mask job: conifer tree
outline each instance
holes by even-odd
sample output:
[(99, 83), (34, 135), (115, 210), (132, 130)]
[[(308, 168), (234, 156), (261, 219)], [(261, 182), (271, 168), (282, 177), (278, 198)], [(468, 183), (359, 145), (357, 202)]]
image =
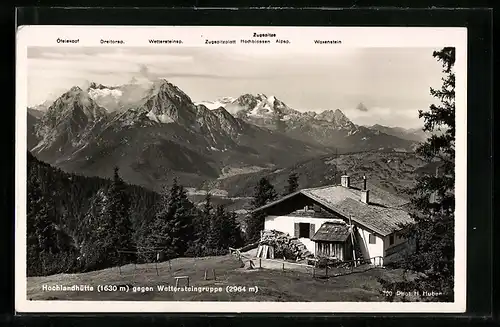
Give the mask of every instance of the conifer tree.
[(223, 205), (218, 205), (211, 216), (210, 225), (208, 232), (207, 247), (211, 254), (219, 254), (226, 244), (227, 243), (224, 238), (226, 236), (224, 232), (226, 220), (226, 212)]
[(117, 250), (114, 245), (113, 238), (114, 231), (111, 226), (111, 220), (108, 214), (107, 209), (109, 202), (108, 192), (104, 189), (97, 192), (92, 199), (90, 207), (80, 226), (81, 232), (83, 236), (81, 244), (81, 253), (83, 260), (85, 269), (90, 270), (101, 269), (116, 264)]
[(184, 255), (186, 251), (192, 244), (195, 239), (193, 224), (194, 212), (194, 207), (187, 197), (186, 192), (182, 186), (178, 184), (177, 179), (174, 179), (173, 184), (169, 189), (164, 188), (161, 204), (158, 207), (156, 216), (151, 226), (151, 232), (149, 244), (156, 248), (164, 248), (163, 251), (167, 258), (171, 258)]
[(188, 250), (188, 255), (200, 256), (207, 255), (208, 238), (213, 211), (212, 198), (210, 192), (206, 192), (204, 202), (200, 210), (195, 213), (193, 220), (194, 238), (193, 242), (191, 246)]
[(173, 229), (178, 231), (177, 237), (175, 237), (175, 241), (172, 242), (172, 246), (180, 256), (184, 255), (187, 249), (192, 245), (195, 238), (193, 222), (195, 215), (195, 209), (193, 204), (189, 200), (186, 192), (183, 186), (179, 185), (177, 189), (176, 197), (177, 201), (172, 203), (172, 208), (174, 208), (172, 224)]
[(45, 268), (43, 258), (50, 249), (51, 245), (51, 241), (50, 229), (51, 219), (49, 218), (48, 209), (40, 185), (36, 170), (31, 170), (28, 175), (27, 192), (27, 247), (28, 275), (39, 275), (44, 274)]
[(283, 195), (287, 195), (293, 193), (297, 191), (299, 186), (298, 181), (298, 174), (294, 172), (291, 172), (288, 178), (288, 183), (285, 190)]
[[(258, 185), (254, 188), (254, 194), (253, 198), (251, 202), (252, 209), (256, 209), (261, 207), (277, 198), (277, 194), (273, 186), (266, 177), (262, 177), (259, 181)], [(264, 220), (265, 218), (263, 212), (254, 212), (248, 216), (246, 222), (246, 226), (247, 242), (253, 242), (257, 241), (260, 237), (260, 232), (264, 227)]]
[(223, 205), (218, 205), (211, 216), (210, 227), (208, 231), (207, 248), (212, 254), (220, 254), (227, 253), (229, 247), (239, 248), (242, 244), (241, 230), (236, 220), (236, 214), (233, 212), (229, 213)]
[[(410, 214), (414, 219), (414, 223), (402, 226), (406, 229), (406, 237), (415, 242), (416, 247), (415, 252), (405, 262), (405, 268), (425, 273), (424, 277), (419, 277), (415, 282), (415, 287), (422, 290), (435, 290), (444, 294), (436, 299), (444, 301), (453, 301), (454, 275), (454, 224), (455, 196), (454, 192), (455, 178), (455, 77), (453, 70), (455, 59), (455, 48), (448, 47), (433, 53), (435, 58), (442, 63), (444, 76), (441, 89), (431, 89), (431, 95), (438, 99), (440, 104), (433, 104), (427, 112), (420, 111), (419, 116), (424, 119), (424, 130), (433, 133), (417, 150), (417, 153), (429, 162), (436, 162), (439, 167), (438, 173), (418, 177), (416, 185), (412, 191), (413, 197), (411, 202), (413, 209)], [(439, 129), (443, 133), (434, 133)]]
[(205, 200), (203, 205), (201, 214), (199, 216), (200, 218), (197, 224), (198, 233), (197, 234), (200, 243), (205, 243), (207, 239), (207, 234), (209, 230), (211, 222), (213, 208), (212, 203), (212, 199), (211, 195), (208, 191), (205, 196)]
[(243, 245), (243, 240), (240, 226), (237, 220), (237, 215), (235, 212), (231, 212), (226, 215), (225, 233), (228, 247), (238, 248)]
[(53, 199), (49, 200), (41, 185), (41, 180), (40, 171), (35, 167), (31, 167), (28, 174), (27, 183), (27, 270), (28, 276), (52, 274), (61, 270), (65, 272), (72, 269), (77, 256), (76, 249), (72, 246), (70, 237), (61, 227), (57, 227), (56, 219), (54, 215), (57, 211), (53, 206), (55, 202)]
[(126, 189), (126, 185), (120, 177), (118, 168), (115, 168), (112, 182), (108, 189), (99, 191), (93, 198), (90, 208), (85, 219), (87, 225), (83, 251), (85, 258), (87, 269), (93, 269), (102, 268), (114, 265), (121, 265), (135, 260), (134, 254), (128, 252), (133, 252), (135, 248), (133, 241), (133, 232), (130, 219), (130, 201)]
[[(27, 251), (28, 257), (27, 264), (29, 274), (45, 275), (57, 273), (78, 272), (83, 269), (92, 270), (109, 267), (116, 264), (118, 260), (116, 251), (119, 241), (118, 237), (129, 233), (119, 234), (110, 228), (112, 221), (106, 213), (110, 212), (109, 203), (109, 193), (115, 178), (109, 180), (96, 177), (86, 177), (75, 174), (69, 174), (40, 161), (28, 151), (27, 156), (28, 175), (27, 182), (27, 226), (28, 230)], [(143, 240), (154, 215), (154, 204), (158, 203), (159, 194), (134, 186), (123, 183), (123, 189), (130, 199), (132, 229), (137, 229), (138, 238)], [(39, 245), (39, 240), (47, 250), (43, 252)], [(46, 228), (40, 228), (42, 221)], [(42, 270), (42, 262), (46, 263)]]
[[(144, 239), (143, 243), (147, 249), (162, 249), (162, 251), (168, 258), (175, 257), (175, 253), (173, 253), (169, 247), (170, 246), (168, 237), (169, 231), (168, 221), (170, 218), (169, 202), (171, 191), (167, 186), (163, 186), (160, 200), (156, 205), (156, 212), (154, 218), (146, 228), (147, 232), (143, 235)], [(154, 259), (154, 254), (149, 253), (144, 256), (147, 261)]]
[[(130, 200), (126, 190), (126, 185), (119, 175), (119, 168), (115, 166), (114, 171), (113, 180), (108, 192), (109, 203), (108, 207), (108, 211), (110, 222), (110, 228), (113, 246), (117, 252), (117, 265), (127, 263), (135, 259), (134, 255), (130, 252), (134, 251), (132, 223), (130, 219)], [(128, 251), (126, 252), (118, 252), (119, 251)]]

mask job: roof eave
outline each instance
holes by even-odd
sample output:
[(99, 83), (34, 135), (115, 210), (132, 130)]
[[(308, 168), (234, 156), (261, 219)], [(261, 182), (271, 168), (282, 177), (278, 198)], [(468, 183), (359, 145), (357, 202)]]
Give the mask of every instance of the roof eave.
[(305, 194), (301, 192), (304, 190), (300, 190), (295, 192), (294, 192), (283, 197), (277, 200), (271, 202), (265, 205), (250, 211), (249, 212), (249, 213), (253, 213), (261, 211), (269, 208), (284, 201), (293, 197), (301, 193), (305, 195)]
[(365, 222), (361, 222), (351, 215), (343, 212), (337, 208), (332, 207), (328, 202), (324, 201), (320, 198), (311, 194), (310, 192), (305, 192), (311, 190), (307, 188), (305, 189), (299, 190), (258, 208), (248, 212), (251, 213), (250, 214), (264, 210), (269, 208), (284, 201), (300, 194), (301, 194), (318, 203), (332, 211), (342, 216), (346, 219), (351, 219), (351, 221), (368, 229), (372, 232), (382, 237), (385, 237), (399, 230), (400, 229), (396, 229), (390, 232), (386, 232), (379, 229)]

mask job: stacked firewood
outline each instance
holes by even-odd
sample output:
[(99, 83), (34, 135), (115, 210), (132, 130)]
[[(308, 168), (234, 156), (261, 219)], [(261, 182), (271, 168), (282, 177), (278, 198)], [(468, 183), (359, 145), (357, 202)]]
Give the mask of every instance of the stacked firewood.
[(282, 232), (274, 230), (264, 230), (261, 236), (260, 245), (268, 245), (274, 247), (274, 257), (279, 258), (283, 257), (290, 260), (301, 260), (305, 259), (309, 257), (313, 257), (313, 255), (306, 247), (303, 243), (296, 238), (290, 236)]

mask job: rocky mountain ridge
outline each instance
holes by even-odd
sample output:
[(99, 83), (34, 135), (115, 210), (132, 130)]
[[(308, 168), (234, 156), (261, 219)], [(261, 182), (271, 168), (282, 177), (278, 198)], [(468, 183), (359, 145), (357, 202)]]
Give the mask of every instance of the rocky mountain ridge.
[[(194, 104), (188, 95), (168, 81), (162, 80), (153, 84), (140, 100), (135, 99), (136, 105), (112, 111), (107, 110), (91, 97), (88, 90), (73, 87), (56, 100), (40, 118), (28, 115), (36, 141), (30, 138), (32, 153), (40, 159), (68, 171), (94, 176), (109, 176), (114, 166), (119, 166), (124, 174), (125, 179), (132, 183), (149, 187), (154, 189), (175, 177), (181, 179), (185, 185), (196, 185), (202, 181), (219, 177), (223, 168), (232, 167), (259, 166), (268, 167), (279, 166), (299, 158), (306, 158), (327, 153), (327, 149), (318, 145), (290, 138), (280, 133), (250, 124), (232, 115), (222, 107), (211, 111), (206, 106)], [(107, 88), (96, 84), (92, 86), (98, 89)]]
[(335, 147), (344, 150), (377, 150), (400, 149), (411, 152), (419, 138), (412, 137), (410, 132), (406, 138), (404, 133), (395, 134), (395, 132), (387, 133), (382, 130), (355, 125), (340, 109), (333, 110), (329, 109), (321, 112), (307, 111), (303, 112), (293, 109), (274, 96), (268, 96), (261, 93), (255, 94), (245, 94), (229, 102), (229, 97), (211, 102), (219, 104), (234, 116), (255, 125), (281, 132), (296, 139), (308, 142), (315, 142), (330, 147)]

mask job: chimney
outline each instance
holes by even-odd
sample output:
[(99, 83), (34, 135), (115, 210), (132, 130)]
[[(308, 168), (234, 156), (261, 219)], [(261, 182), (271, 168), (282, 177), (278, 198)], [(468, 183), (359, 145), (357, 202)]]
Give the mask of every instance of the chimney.
[(341, 176), (341, 186), (348, 188), (350, 187), (350, 176), (346, 175), (342, 175), (344, 176)]
[(367, 190), (367, 180), (365, 175), (363, 175), (363, 188), (361, 191), (361, 201), (366, 204), (370, 203), (369, 202), (369, 190)]

